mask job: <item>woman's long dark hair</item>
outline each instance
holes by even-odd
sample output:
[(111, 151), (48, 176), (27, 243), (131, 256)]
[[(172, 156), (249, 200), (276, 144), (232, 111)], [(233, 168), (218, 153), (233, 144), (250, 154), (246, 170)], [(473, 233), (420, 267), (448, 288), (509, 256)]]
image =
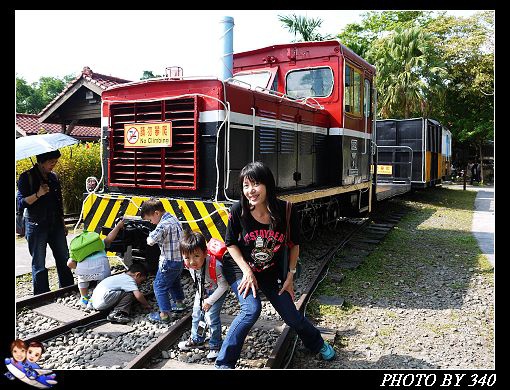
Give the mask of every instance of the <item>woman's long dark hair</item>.
[(241, 171), (239, 177), (239, 183), (241, 195), (242, 217), (246, 218), (254, 207), (250, 206), (248, 199), (244, 196), (243, 187), (243, 183), (245, 178), (249, 179), (250, 181), (260, 183), (266, 185), (266, 199), (273, 226), (276, 227), (280, 221), (280, 212), (277, 201), (275, 179), (270, 169), (266, 165), (259, 161), (255, 161), (247, 164)]

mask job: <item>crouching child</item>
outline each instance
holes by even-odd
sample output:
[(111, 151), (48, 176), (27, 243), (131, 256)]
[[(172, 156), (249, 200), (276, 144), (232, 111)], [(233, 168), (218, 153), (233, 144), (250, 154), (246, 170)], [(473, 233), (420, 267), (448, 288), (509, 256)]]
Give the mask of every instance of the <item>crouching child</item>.
[[(80, 239), (80, 235), (76, 237), (71, 243), (70, 257), (67, 263), (68, 267), (73, 270), (77, 276), (79, 289), (81, 297), (79, 302), (82, 307), (90, 307), (89, 302), (90, 297), (89, 286), (91, 281), (99, 282), (111, 275), (111, 271), (109, 261), (105, 250), (117, 236), (119, 232), (124, 226), (124, 221), (122, 218), (104, 239), (100, 241), (99, 234), (92, 232), (85, 232), (88, 234), (97, 237), (98, 244), (91, 243), (89, 245), (91, 253), (80, 251), (73, 251), (73, 242)], [(87, 254), (82, 260), (80, 255)], [(78, 252), (80, 256), (79, 260), (72, 257), (78, 257)]]
[[(186, 351), (195, 348), (200, 348), (204, 346), (208, 327), (210, 332), (208, 359), (216, 359), (222, 343), (220, 311), (227, 294), (228, 284), (223, 276), (221, 261), (212, 254), (208, 253), (205, 237), (199, 232), (184, 233), (180, 241), (179, 246), (185, 265), (192, 277), (196, 290), (193, 309), (191, 335), (189, 339), (178, 344), (179, 349)], [(222, 243), (217, 240), (209, 244)]]
[(126, 272), (119, 274), (113, 275), (102, 280), (96, 287), (93, 292), (91, 299), (93, 308), (97, 310), (103, 310), (112, 309), (107, 319), (112, 322), (125, 324), (131, 320), (130, 316), (132, 305), (136, 299), (146, 310), (151, 308), (143, 294), (137, 287), (146, 280), (148, 273), (146, 268), (143, 264), (137, 263), (133, 263)]

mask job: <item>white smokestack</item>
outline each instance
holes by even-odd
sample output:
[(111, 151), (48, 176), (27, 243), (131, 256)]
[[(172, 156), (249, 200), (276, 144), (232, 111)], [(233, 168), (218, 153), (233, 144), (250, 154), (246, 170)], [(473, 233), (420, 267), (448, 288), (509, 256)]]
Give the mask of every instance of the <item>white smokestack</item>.
[(220, 21), (220, 38), (219, 47), (222, 51), (221, 56), (219, 59), (218, 68), (218, 76), (221, 80), (225, 80), (233, 76), (233, 33), (234, 21), (233, 17), (227, 16), (223, 16)]

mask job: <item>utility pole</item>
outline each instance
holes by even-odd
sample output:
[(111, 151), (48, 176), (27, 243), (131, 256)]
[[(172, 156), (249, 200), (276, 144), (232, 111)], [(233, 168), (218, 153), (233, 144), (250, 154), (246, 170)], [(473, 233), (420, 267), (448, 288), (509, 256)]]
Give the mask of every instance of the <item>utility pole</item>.
[(468, 166), (466, 163), (465, 168), (463, 174), (463, 190), (466, 190), (467, 173)]

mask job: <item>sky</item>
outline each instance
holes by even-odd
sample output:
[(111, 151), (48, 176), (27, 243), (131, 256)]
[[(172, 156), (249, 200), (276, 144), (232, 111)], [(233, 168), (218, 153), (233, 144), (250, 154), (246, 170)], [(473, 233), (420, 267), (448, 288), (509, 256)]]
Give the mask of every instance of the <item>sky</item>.
[[(233, 43), (234, 53), (290, 42), (296, 38), (278, 21), (278, 15), (288, 15), (292, 14), (323, 19), (320, 34), (338, 34), (347, 24), (360, 22), (364, 10), (155, 10), (15, 10), (15, 77), (22, 77), (30, 84), (45, 76), (60, 77), (71, 74), (77, 76), (86, 65), (94, 72), (135, 81), (141, 78), (145, 69), (161, 75), (165, 74), (165, 68), (171, 66), (181, 66), (185, 76), (218, 76), (218, 63), (222, 53), (219, 48), (220, 21), (223, 16), (234, 17), (234, 32)], [(478, 11), (447, 11), (454, 16), (466, 17)]]

